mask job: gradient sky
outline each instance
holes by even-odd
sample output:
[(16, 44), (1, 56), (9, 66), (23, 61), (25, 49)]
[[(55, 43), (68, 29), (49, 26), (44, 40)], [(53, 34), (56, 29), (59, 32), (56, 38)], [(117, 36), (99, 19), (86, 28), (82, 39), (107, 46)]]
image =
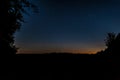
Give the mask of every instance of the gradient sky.
[(65, 52), (84, 53), (94, 53), (101, 50), (105, 48), (104, 39), (108, 32), (116, 32), (116, 33), (120, 32), (120, 0), (72, 0), (37, 0), (32, 2), (38, 6), (39, 10), (39, 14), (33, 13), (31, 13), (28, 9), (28, 12), (30, 12), (30, 16), (26, 15), (24, 15), (26, 23), (23, 24), (20, 31), (17, 32), (15, 36), (16, 36), (16, 44), (20, 49), (19, 48), (19, 53), (35, 53), (54, 52)]

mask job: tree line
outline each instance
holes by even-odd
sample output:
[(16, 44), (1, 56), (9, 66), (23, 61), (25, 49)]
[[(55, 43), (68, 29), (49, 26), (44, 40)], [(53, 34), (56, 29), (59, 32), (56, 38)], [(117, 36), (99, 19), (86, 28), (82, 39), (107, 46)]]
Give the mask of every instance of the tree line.
[(14, 36), (15, 32), (20, 29), (21, 26), (24, 21), (23, 13), (24, 15), (24, 13), (27, 14), (26, 8), (30, 8), (34, 10), (35, 12), (37, 8), (34, 4), (33, 4), (28, 1), (30, 0), (0, 0), (0, 5), (1, 3), (0, 8), (1, 12), (0, 13), (0, 22), (1, 20), (0, 25), (0, 53), (11, 54), (9, 55), (14, 54), (16, 54), (18, 48), (15, 46), (14, 41), (15, 43)]

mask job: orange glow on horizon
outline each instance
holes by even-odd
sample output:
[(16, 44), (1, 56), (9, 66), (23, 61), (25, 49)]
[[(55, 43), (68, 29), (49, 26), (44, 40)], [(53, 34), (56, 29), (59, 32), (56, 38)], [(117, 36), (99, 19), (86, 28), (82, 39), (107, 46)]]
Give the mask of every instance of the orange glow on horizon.
[(17, 51), (19, 52), (16, 54), (37, 54), (50, 53), (54, 52), (59, 53), (68, 53), (81, 54), (96, 54), (97, 52), (103, 50), (99, 48), (100, 49), (88, 49), (84, 50), (86, 49), (81, 50), (83, 49), (79, 50), (75, 49), (77, 50), (73, 49), (69, 49), (61, 50), (53, 50), (55, 49), (51, 50), (53, 49), (45, 50), (30, 50), (32, 49), (25, 50), (21, 49)]

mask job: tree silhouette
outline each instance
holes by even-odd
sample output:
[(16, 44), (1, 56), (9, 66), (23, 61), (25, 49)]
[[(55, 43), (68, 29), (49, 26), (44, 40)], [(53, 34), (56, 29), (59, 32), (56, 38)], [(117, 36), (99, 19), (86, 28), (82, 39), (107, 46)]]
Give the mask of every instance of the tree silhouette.
[(112, 47), (116, 37), (115, 33), (108, 33), (107, 38), (106, 37), (105, 41), (107, 47)]
[(14, 34), (16, 31), (16, 30), (20, 29), (22, 22), (24, 22), (24, 20), (23, 13), (27, 13), (26, 8), (31, 8), (35, 11), (37, 10), (36, 6), (31, 3), (27, 0), (0, 0), (0, 5), (1, 3), (0, 8), (1, 12), (0, 13), (0, 22), (1, 20), (0, 25), (0, 53), (13, 54), (15, 54), (17, 52), (17, 48), (15, 47), (14, 40)]
[(106, 43), (107, 48), (103, 51), (98, 52), (97, 54), (101, 54), (112, 55), (120, 55), (119, 52), (120, 54), (120, 33), (117, 34), (113, 33), (108, 33), (108, 34), (105, 40), (105, 45)]

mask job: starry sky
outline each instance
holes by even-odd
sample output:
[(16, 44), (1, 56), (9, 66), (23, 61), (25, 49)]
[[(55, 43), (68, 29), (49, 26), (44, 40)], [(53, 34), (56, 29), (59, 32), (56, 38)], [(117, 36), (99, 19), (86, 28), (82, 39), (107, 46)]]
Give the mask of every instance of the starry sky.
[(72, 0), (35, 0), (31, 2), (35, 4), (38, 6), (39, 12), (40, 13), (35, 13), (31, 12), (28, 8), (27, 11), (31, 14), (29, 15), (25, 15), (24, 13), (24, 18), (26, 22), (24, 23), (23, 24), (20, 30), (21, 31), (16, 32), (15, 36), (16, 36), (15, 40), (16, 40), (15, 44), (20, 48), (18, 52), (19, 53), (32, 53), (61, 52), (83, 53), (95, 53), (105, 48), (105, 45), (104, 40), (108, 32), (113, 32), (117, 33), (120, 32), (120, 0)]

